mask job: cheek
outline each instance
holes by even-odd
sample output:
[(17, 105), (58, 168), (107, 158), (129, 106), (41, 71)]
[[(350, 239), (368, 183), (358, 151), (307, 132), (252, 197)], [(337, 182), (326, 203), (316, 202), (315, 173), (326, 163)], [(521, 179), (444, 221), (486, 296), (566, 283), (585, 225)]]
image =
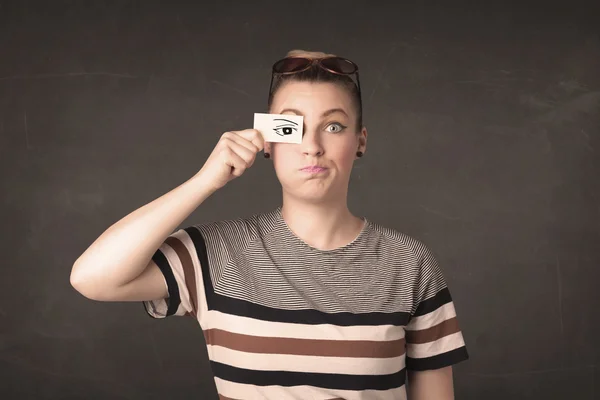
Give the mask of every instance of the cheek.
[(294, 163), (298, 161), (300, 151), (296, 149), (295, 150), (294, 145), (281, 143), (272, 143), (273, 162), (274, 166), (278, 169), (282, 170), (294, 165)]
[(357, 147), (356, 143), (350, 141), (346, 141), (346, 142), (338, 144), (335, 151), (336, 154), (335, 157), (341, 165), (347, 166), (352, 164), (354, 162), (356, 155)]
[[(301, 148), (297, 147), (300, 145), (278, 143), (271, 143), (272, 158), (272, 161), (275, 168), (280, 172), (290, 169), (296, 168), (304, 162), (304, 157)], [(334, 162), (342, 170), (351, 167), (355, 159), (358, 146), (356, 142), (352, 140), (341, 140), (337, 139), (323, 144), (326, 149), (327, 158)]]

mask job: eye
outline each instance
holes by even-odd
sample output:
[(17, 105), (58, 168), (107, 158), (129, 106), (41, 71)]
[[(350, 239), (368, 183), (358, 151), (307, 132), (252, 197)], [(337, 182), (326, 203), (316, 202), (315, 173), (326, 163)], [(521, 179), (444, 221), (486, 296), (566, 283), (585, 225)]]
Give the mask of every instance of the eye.
[(279, 118), (274, 120), (275, 121), (282, 121), (280, 122), (276, 122), (280, 125), (275, 126), (273, 129), (275, 134), (282, 136), (292, 135), (295, 132), (297, 132), (298, 125), (293, 121), (287, 119)]
[(293, 126), (280, 126), (275, 128), (274, 127), (274, 131), (277, 135), (284, 136), (290, 135), (297, 131), (297, 128)]
[(326, 131), (333, 133), (339, 133), (345, 129), (347, 127), (337, 122), (335, 122), (330, 124), (326, 127)]

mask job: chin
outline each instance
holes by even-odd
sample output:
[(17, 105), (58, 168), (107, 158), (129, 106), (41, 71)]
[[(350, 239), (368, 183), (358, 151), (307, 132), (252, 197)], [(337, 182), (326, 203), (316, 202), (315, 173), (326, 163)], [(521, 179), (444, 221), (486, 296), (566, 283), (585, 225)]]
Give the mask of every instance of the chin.
[(295, 185), (290, 185), (284, 189), (287, 196), (304, 202), (313, 203), (320, 203), (329, 201), (336, 197), (336, 192), (330, 184), (326, 184), (322, 182), (318, 183), (319, 182), (310, 182), (298, 183)]

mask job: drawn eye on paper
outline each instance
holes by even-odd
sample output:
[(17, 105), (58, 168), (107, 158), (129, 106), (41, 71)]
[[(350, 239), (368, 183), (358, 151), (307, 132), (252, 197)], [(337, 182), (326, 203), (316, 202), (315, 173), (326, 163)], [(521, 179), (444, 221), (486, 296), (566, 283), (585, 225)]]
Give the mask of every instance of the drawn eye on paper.
[(276, 125), (273, 129), (275, 134), (280, 136), (284, 136), (291, 135), (298, 131), (298, 124), (295, 122), (287, 119), (277, 118), (272, 121), (276, 121)]
[(299, 144), (302, 143), (303, 133), (303, 127), (304, 121), (303, 116), (299, 115), (280, 114), (254, 113), (254, 128), (262, 134), (265, 141), (270, 142), (293, 143)]

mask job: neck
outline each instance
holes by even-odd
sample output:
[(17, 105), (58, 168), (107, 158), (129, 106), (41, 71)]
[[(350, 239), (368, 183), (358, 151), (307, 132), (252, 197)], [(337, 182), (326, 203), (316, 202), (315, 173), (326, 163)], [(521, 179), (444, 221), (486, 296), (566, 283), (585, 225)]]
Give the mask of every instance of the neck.
[(365, 225), (363, 220), (353, 215), (348, 208), (346, 200), (341, 201), (317, 202), (311, 203), (284, 195), (282, 210), (282, 216), (286, 223), (293, 233), (310, 246), (323, 250), (329, 250), (341, 247), (355, 240)]

